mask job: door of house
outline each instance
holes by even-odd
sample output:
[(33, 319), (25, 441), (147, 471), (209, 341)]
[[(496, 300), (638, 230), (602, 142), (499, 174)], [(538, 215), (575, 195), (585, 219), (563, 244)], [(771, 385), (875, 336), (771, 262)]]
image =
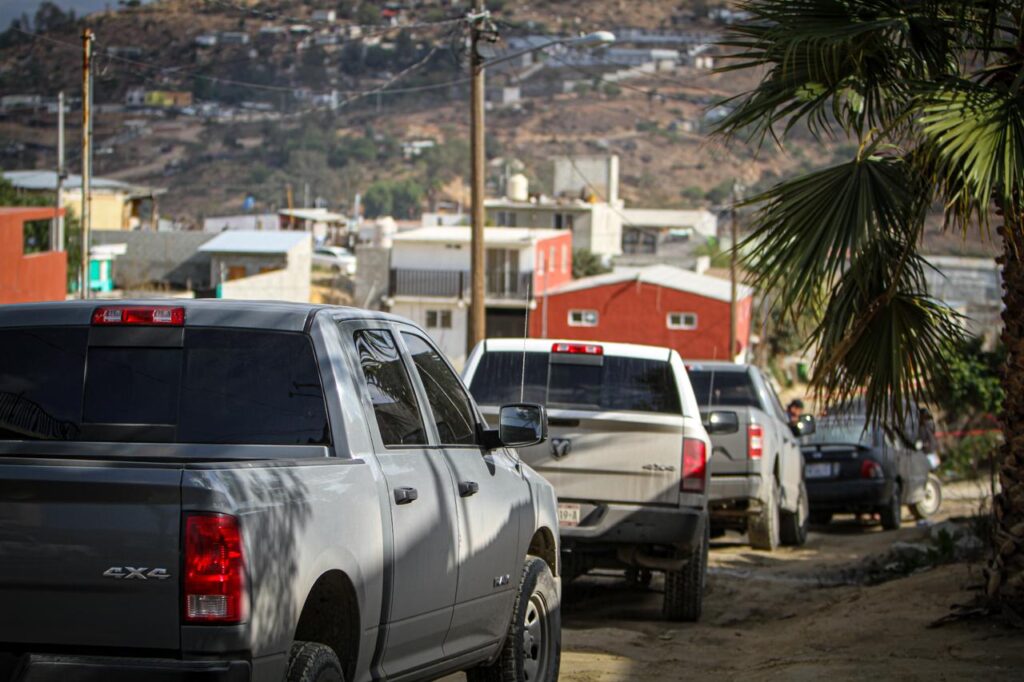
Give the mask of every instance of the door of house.
[(517, 292), (519, 277), (519, 251), (510, 249), (486, 249), (486, 276), (487, 280), (486, 293), (493, 296), (502, 297), (514, 296)]

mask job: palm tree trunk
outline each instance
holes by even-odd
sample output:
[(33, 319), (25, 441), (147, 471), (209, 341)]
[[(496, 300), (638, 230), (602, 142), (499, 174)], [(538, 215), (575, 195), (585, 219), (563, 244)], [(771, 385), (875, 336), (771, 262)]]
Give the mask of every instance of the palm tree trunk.
[(1001, 491), (994, 500), (993, 554), (989, 566), (988, 594), (998, 605), (1019, 617), (1024, 617), (1024, 228), (1024, 214), (1019, 210), (1004, 210), (1005, 223), (998, 231), (1003, 240), (1004, 251), (1000, 259), (1003, 269), (1004, 306), (1002, 339), (1006, 352), (1006, 366), (1002, 382), (1005, 394), (1002, 421), (1004, 443), (1001, 447), (999, 476)]

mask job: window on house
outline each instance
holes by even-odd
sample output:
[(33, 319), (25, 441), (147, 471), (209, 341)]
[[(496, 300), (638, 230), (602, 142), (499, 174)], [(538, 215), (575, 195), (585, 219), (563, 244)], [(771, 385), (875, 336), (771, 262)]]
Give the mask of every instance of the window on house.
[(556, 268), (555, 255), (555, 247), (551, 246), (549, 249), (549, 271), (554, 272)]
[(452, 328), (452, 314), (451, 310), (428, 310), (426, 313), (426, 328), (433, 328), (448, 329)]
[(571, 326), (586, 327), (594, 327), (598, 325), (599, 316), (597, 310), (572, 310), (569, 312), (568, 323)]
[(684, 330), (693, 330), (697, 329), (698, 321), (697, 313), (679, 312), (672, 312), (667, 315), (667, 325), (669, 329)]
[(574, 225), (574, 216), (569, 213), (555, 213), (553, 216), (553, 223), (554, 229), (565, 229), (572, 230)]
[(563, 274), (569, 273), (569, 249), (567, 245), (563, 244), (562, 247), (562, 261), (561, 270)]

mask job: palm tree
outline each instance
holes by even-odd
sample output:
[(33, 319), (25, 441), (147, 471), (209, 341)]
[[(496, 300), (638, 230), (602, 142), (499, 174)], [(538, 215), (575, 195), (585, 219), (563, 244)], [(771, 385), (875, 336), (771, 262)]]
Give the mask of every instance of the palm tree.
[(958, 317), (927, 294), (924, 278), (927, 265), (918, 251), (926, 216), (933, 206), (943, 206), (947, 229), (991, 231), (991, 222), (1003, 222), (995, 230), (1002, 242), (1004, 342), (1007, 350), (1000, 478), (1003, 490), (994, 503), (996, 524), (987, 591), (992, 604), (1024, 615), (1024, 196), (1024, 4), (1019, 0), (743, 0), (739, 6), (751, 14), (751, 21), (731, 28), (723, 42), (736, 58), (726, 69), (761, 69), (764, 77), (756, 88), (730, 102), (735, 108), (715, 132), (727, 138), (743, 138), (756, 144), (781, 143), (796, 126), (806, 127), (819, 140), (855, 141), (857, 152), (850, 160), (785, 181), (749, 201), (758, 207), (745, 258), (761, 289), (772, 290), (783, 313), (796, 317), (811, 311), (817, 321), (808, 343), (819, 350), (811, 384), (827, 400), (845, 400), (862, 391), (871, 419), (901, 424), (910, 402), (929, 398), (929, 390), (944, 368), (943, 351), (962, 334)]

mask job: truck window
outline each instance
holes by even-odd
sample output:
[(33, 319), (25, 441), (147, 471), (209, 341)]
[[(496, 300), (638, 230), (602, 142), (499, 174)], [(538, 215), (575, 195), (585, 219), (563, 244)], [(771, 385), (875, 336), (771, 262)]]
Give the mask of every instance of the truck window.
[(755, 394), (754, 386), (746, 372), (726, 370), (725, 371), (706, 370), (692, 370), (688, 372), (692, 387), (699, 406), (704, 407), (711, 405), (734, 406), (749, 406), (758, 407), (760, 403)]
[(423, 445), (427, 443), (426, 434), (410, 379), (397, 348), (393, 334), (384, 330), (361, 330), (354, 333), (354, 342), (384, 446)]
[[(89, 347), (87, 327), (0, 329), (0, 440), (34, 439), (280, 445), (326, 445), (331, 442), (322, 389), (311, 343), (307, 336), (295, 333), (234, 329), (186, 329), (182, 348), (118, 347)], [(125, 428), (157, 426), (153, 429)]]
[[(550, 360), (550, 353), (526, 352), (526, 377), (523, 401), (538, 402), (553, 408), (591, 410), (638, 411), (677, 414), (682, 412), (677, 384), (670, 364), (666, 361), (614, 356), (604, 356), (602, 365), (565, 364)], [(480, 404), (495, 405), (520, 401), (520, 385), (523, 369), (523, 353), (508, 352), (485, 352), (472, 379), (471, 392)]]
[(477, 445), (476, 419), (469, 399), (458, 377), (454, 374), (435, 350), (422, 338), (413, 334), (403, 333), (403, 338), (412, 356), (422, 383), (425, 389), (441, 445)]

